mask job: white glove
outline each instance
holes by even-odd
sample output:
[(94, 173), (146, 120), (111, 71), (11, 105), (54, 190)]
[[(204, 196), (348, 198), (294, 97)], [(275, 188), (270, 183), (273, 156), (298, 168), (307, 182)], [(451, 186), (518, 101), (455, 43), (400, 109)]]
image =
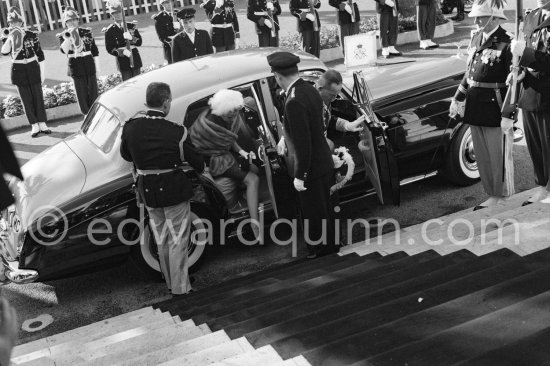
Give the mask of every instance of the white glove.
[(285, 154), (286, 148), (286, 143), (284, 137), (281, 137), (281, 138), (277, 145), (277, 153), (282, 156), (283, 155)]
[(385, 5), (392, 7), (396, 6), (395, 5), (395, 3), (391, 0), (385, 0)]
[(234, 41), (235, 45), (235, 49), (238, 49), (239, 47), (239, 38), (235, 38), (235, 43)]
[(95, 56), (97, 57), (94, 57), (94, 60), (96, 72), (96, 76), (100, 76), (101, 71), (100, 64), (99, 56)]
[(223, 7), (224, 3), (224, 0), (216, 0), (216, 8), (220, 8)]
[(308, 13), (306, 16), (306, 18), (312, 22), (316, 21), (315, 20), (315, 15), (311, 13)]
[(451, 118), (455, 118), (459, 114), (462, 118), (464, 114), (464, 106), (465, 102), (459, 102), (454, 99), (453, 98), (449, 109), (449, 115)]
[(353, 132), (358, 132), (363, 130), (363, 126), (362, 124), (365, 119), (365, 115), (363, 115), (360, 117), (352, 122), (347, 122), (344, 127), (346, 131)]
[(507, 133), (509, 130), (513, 128), (514, 121), (513, 119), (505, 118), (503, 117), (501, 120), (501, 128), (503, 132), (503, 133)]
[(132, 56), (132, 52), (130, 50), (126, 49), (123, 50), (123, 55), (129, 58)]
[(243, 158), (248, 159), (249, 155), (250, 154), (245, 151), (241, 149), (242, 150), (239, 150), (238, 154), (243, 157)]
[(40, 69), (41, 83), (43, 84), (45, 80), (46, 77), (45, 72), (45, 61), (41, 61), (43, 62), (39, 62)]
[(274, 9), (274, 6), (272, 2), (268, 2), (266, 5), (266, 8), (271, 11), (275, 10)]
[(511, 51), (513, 55), (517, 57), (521, 57), (523, 54), (526, 47), (526, 42), (524, 41), (519, 41), (514, 39), (511, 43)]
[(265, 19), (264, 21), (264, 25), (271, 29), (272, 27), (272, 23), (269, 19)]
[(133, 38), (131, 34), (127, 31), (123, 33), (123, 36), (125, 40), (131, 41)]
[[(506, 83), (507, 85), (511, 85), (513, 81), (513, 72), (512, 72), (507, 75)], [(525, 77), (526, 76), (525, 71), (520, 72), (522, 73), (518, 73), (517, 81), (518, 83), (522, 81)]]
[(3, 54), (7, 54), (11, 52), (12, 48), (12, 41), (11, 37), (8, 37), (4, 42), (4, 43), (1, 49), (1, 53)]
[(293, 182), (294, 186), (297, 191), (303, 191), (307, 190), (304, 185), (304, 181), (299, 179), (295, 178)]
[(69, 39), (65, 39), (61, 45), (61, 47), (65, 54), (68, 54), (71, 49), (72, 45), (70, 40)]
[(173, 22), (173, 26), (175, 30), (179, 30), (181, 26), (180, 23), (181, 22), (175, 21)]
[(346, 12), (348, 12), (351, 16), (352, 12), (352, 8), (348, 5), (350, 4), (346, 4), (344, 8)]

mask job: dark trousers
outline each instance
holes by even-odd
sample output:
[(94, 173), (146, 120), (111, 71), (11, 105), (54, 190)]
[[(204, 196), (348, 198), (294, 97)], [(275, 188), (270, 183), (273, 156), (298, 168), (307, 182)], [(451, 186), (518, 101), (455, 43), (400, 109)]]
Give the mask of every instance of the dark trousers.
[(264, 33), (258, 34), (258, 37), (259, 47), (279, 47), (279, 37), (276, 33), (276, 37), (272, 37), (270, 32), (268, 33)]
[(47, 122), (47, 118), (44, 103), (44, 99), (41, 85), (40, 83), (36, 83), (31, 85), (21, 86), (17, 85), (18, 92), (20, 96), (25, 113), (30, 124), (34, 124), (38, 122)]
[(303, 218), (304, 238), (310, 254), (324, 254), (336, 252), (334, 226), (334, 216), (333, 203), (330, 196), (330, 188), (334, 181), (334, 174), (330, 173), (318, 178), (312, 179), (308, 179), (305, 183), (306, 190), (298, 193), (298, 197), (302, 219)]
[(172, 54), (171, 49), (172, 48), (163, 46), (164, 56), (165, 60), (169, 63), (167, 64), (171, 64), (173, 63), (172, 58)]
[(235, 50), (235, 43), (232, 44), (228, 46), (227, 45), (216, 47), (215, 45), (215, 49), (216, 53), (232, 50)]
[(360, 29), (360, 25), (358, 21), (353, 23), (347, 24), (341, 24), (340, 27), (340, 36), (342, 48), (342, 49), (345, 54), (345, 37), (348, 36), (359, 34)]
[(320, 58), (320, 32), (318, 31), (316, 32), (312, 30), (306, 30), (302, 32), (302, 45), (304, 51), (313, 55)]
[(433, 1), (428, 5), (417, 5), (417, 27), (419, 35), (419, 40), (431, 40), (434, 36), (436, 24), (436, 5)]
[(81, 112), (86, 115), (94, 102), (98, 95), (98, 86), (97, 79), (95, 74), (91, 75), (87, 75), (82, 77), (73, 77), (77, 98)]
[(122, 80), (125, 81), (131, 78), (140, 74), (141, 72), (140, 68), (131, 68), (129, 69), (120, 71), (122, 76)]
[(547, 190), (550, 190), (550, 111), (535, 111), (533, 112), (522, 109), (523, 113), (523, 120), (527, 145), (533, 164), (535, 176), (535, 181), (537, 185), (546, 187)]
[(398, 26), (398, 18), (390, 12), (384, 12), (379, 14), (380, 34), (381, 42), (383, 47), (395, 46), (397, 40)]

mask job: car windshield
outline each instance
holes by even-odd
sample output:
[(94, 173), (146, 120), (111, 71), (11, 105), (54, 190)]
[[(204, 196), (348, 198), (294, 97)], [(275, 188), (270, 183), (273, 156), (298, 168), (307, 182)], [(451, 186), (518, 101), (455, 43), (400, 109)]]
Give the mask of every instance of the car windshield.
[(83, 133), (99, 148), (105, 153), (108, 153), (113, 147), (121, 127), (118, 118), (110, 112), (110, 111), (100, 104), (96, 103), (90, 110), (82, 126)]

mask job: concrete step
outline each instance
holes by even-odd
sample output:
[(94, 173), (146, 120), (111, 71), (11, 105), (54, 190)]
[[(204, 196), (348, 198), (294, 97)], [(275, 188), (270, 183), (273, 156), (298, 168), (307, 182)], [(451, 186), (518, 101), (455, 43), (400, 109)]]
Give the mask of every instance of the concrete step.
[(282, 362), (282, 359), (277, 353), (271, 346), (265, 346), (251, 352), (249, 352), (233, 357), (226, 359), (222, 361), (211, 364), (211, 366), (271, 366), (276, 364)]
[(298, 356), (284, 361), (276, 365), (277, 366), (313, 366), (302, 356)]
[[(144, 366), (150, 366), (169, 361), (176, 358), (190, 354), (231, 341), (230, 337), (223, 330), (204, 335), (185, 342), (181, 342), (171, 346), (161, 347), (156, 351), (145, 353), (140, 350), (133, 351), (135, 354), (124, 359), (120, 358), (118, 361), (114, 361), (110, 363), (104, 363), (105, 365), (120, 366), (133, 366), (137, 365)], [(98, 360), (110, 361), (107, 357), (104, 359), (96, 359)]]
[(167, 362), (161, 363), (162, 366), (178, 366), (182, 365), (189, 366), (200, 366), (219, 362), (223, 362), (223, 360), (230, 359), (251, 353), (255, 351), (248, 341), (243, 337), (241, 337), (229, 342), (224, 343), (187, 355), (173, 359)]

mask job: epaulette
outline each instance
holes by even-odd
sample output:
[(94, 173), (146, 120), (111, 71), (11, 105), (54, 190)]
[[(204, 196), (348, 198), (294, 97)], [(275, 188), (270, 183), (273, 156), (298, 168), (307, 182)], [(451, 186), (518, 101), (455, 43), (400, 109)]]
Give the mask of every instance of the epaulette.
[(289, 98), (295, 98), (295, 89), (293, 88), (289, 96)]
[(101, 32), (104, 33), (108, 31), (108, 30), (116, 24), (112, 23), (109, 26), (105, 27), (102, 28)]

